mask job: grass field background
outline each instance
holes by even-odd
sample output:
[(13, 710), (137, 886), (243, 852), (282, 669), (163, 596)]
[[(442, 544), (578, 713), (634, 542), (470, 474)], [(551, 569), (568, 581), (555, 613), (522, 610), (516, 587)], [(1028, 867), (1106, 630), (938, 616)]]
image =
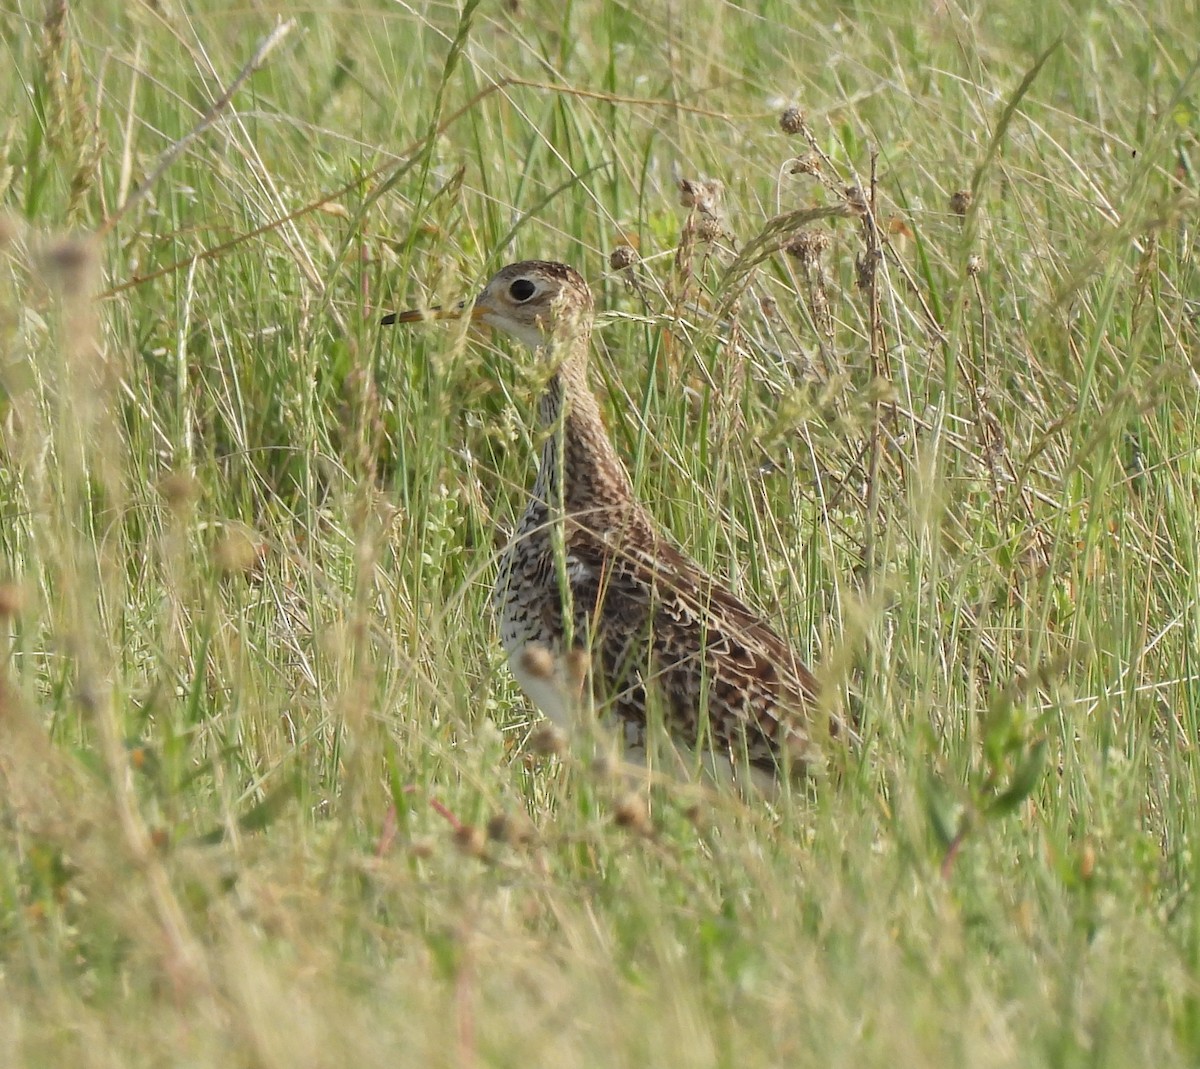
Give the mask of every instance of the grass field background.
[[(471, 4), (193, 5), (168, 2), (5, 7), (0, 137), (0, 1064), (103, 1066), (1175, 1066), (1200, 1061), (1198, 786), (1198, 358), (1196, 5), (1107, 3), (822, 5), (520, 0)], [(863, 745), (831, 756), (831, 773), (771, 807), (666, 782), (639, 796), (574, 754), (538, 755), (532, 714), (503, 667), (486, 602), (498, 547), (531, 479), (538, 369), (519, 349), (443, 327), (380, 329), (382, 311), (463, 297), (504, 262), (531, 256), (569, 261), (587, 276), (603, 309), (592, 378), (640, 496), (685, 549), (776, 622), (819, 671), (829, 701), (860, 719)], [(711, 213), (684, 204), (679, 180), (723, 184)], [(837, 209), (799, 234), (797, 211)], [(619, 246), (636, 249), (632, 268), (609, 266)]]

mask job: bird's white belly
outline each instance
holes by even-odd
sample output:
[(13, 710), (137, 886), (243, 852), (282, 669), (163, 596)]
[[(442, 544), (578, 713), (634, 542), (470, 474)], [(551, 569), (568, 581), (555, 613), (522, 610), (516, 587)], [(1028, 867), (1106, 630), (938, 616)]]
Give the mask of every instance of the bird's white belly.
[(540, 712), (565, 734), (571, 745), (598, 746), (610, 752), (614, 740), (621, 758), (636, 783), (648, 775), (684, 782), (698, 781), (711, 787), (732, 786), (744, 792), (747, 788), (771, 799), (777, 795), (778, 786), (774, 776), (760, 768), (736, 768), (728, 755), (708, 749), (697, 751), (678, 740), (662, 734), (648, 746), (647, 725), (616, 721), (612, 717), (599, 721), (584, 716), (583, 706), (587, 699), (560, 656), (553, 655), (543, 646), (525, 643), (507, 648), (510, 670), (525, 694)]

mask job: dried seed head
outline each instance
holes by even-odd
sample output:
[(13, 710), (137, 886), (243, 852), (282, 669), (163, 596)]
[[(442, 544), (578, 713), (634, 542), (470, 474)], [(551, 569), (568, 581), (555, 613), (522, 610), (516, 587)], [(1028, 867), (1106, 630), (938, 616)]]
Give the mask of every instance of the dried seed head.
[(804, 156), (793, 159), (787, 166), (789, 175), (806, 174), (816, 177), (820, 176), (822, 169), (820, 157), (815, 153), (809, 153)]
[(62, 293), (68, 297), (91, 296), (94, 286), (94, 279), (99, 263), (95, 246), (91, 240), (78, 238), (65, 238), (55, 241), (43, 250), (42, 261), (48, 274), (54, 279)]
[(490, 840), (503, 843), (510, 846), (519, 847), (527, 845), (535, 839), (535, 830), (532, 823), (524, 813), (507, 813), (501, 812), (492, 816), (487, 825), (487, 835)]
[(615, 271), (626, 270), (637, 264), (639, 258), (635, 249), (625, 243), (615, 247), (610, 255), (610, 268)]
[(694, 208), (706, 214), (715, 215), (723, 195), (723, 184), (715, 179), (690, 180), (685, 178), (678, 178), (681, 206), (689, 209)]
[(805, 125), (805, 116), (799, 108), (793, 105), (786, 108), (779, 117), (779, 124), (781, 129), (785, 134), (792, 135), (800, 134), (804, 129)]
[(593, 778), (600, 782), (612, 780), (617, 774), (619, 770), (618, 763), (610, 753), (599, 753), (592, 759), (589, 770)]
[(784, 251), (801, 262), (806, 269), (817, 266), (822, 255), (829, 247), (831, 240), (829, 231), (822, 228), (812, 228), (796, 232), (784, 246)]
[(591, 659), (587, 650), (576, 648), (567, 652), (563, 658), (563, 662), (567, 679), (573, 691), (577, 693), (582, 691), (589, 678), (591, 670)]
[(216, 545), (213, 558), (217, 567), (223, 574), (249, 573), (263, 560), (267, 551), (266, 543), (251, 529), (241, 524), (232, 524), (226, 530)]
[(950, 207), (952, 212), (959, 216), (964, 216), (970, 208), (972, 201), (972, 194), (970, 190), (964, 189), (960, 189), (952, 194), (950, 198)]
[(969, 256), (967, 263), (967, 272), (969, 277), (976, 277), (981, 273), (982, 267), (982, 258), (977, 254), (973, 254)]
[(762, 315), (769, 320), (773, 320), (778, 318), (778, 305), (774, 298), (768, 296), (764, 296), (760, 298), (759, 304)]
[(487, 838), (485, 832), (479, 826), (464, 823), (454, 829), (453, 836), (455, 844), (463, 853), (473, 857), (485, 857)]
[(420, 859), (426, 859), (434, 855), (435, 849), (433, 840), (428, 837), (413, 839), (408, 845), (409, 853), (414, 857)]
[(616, 801), (614, 806), (613, 815), (615, 823), (619, 826), (640, 834), (648, 834), (651, 830), (651, 825), (648, 808), (645, 799), (639, 794), (635, 792), (629, 792)]
[(845, 186), (843, 192), (847, 204), (851, 211), (857, 214), (864, 215), (868, 212), (869, 208), (866, 192), (857, 184)]
[(199, 486), (197, 482), (191, 475), (181, 472), (176, 472), (168, 475), (160, 481), (158, 488), (161, 495), (171, 510), (177, 513), (184, 511), (193, 504), (199, 495)]
[(0, 621), (18, 618), (23, 614), (27, 604), (26, 592), (23, 587), (13, 582), (0, 584)]
[(709, 243), (715, 242), (723, 236), (725, 230), (714, 216), (704, 215), (697, 223), (695, 230), (696, 235), (702, 242)]
[(1081, 878), (1085, 881), (1090, 881), (1095, 874), (1096, 860), (1095, 847), (1090, 839), (1085, 841), (1080, 852), (1079, 871)]
[(548, 721), (540, 724), (534, 729), (529, 738), (529, 748), (533, 753), (543, 756), (560, 756), (567, 751), (567, 738), (561, 729)]
[(532, 645), (523, 650), (520, 656), (520, 663), (521, 669), (533, 678), (544, 681), (552, 680), (554, 676), (555, 665), (554, 658), (549, 649), (540, 645)]
[(54, 0), (47, 6), (46, 15), (43, 22), (43, 29), (47, 38), (46, 45), (48, 49), (57, 50), (61, 49), (65, 40), (65, 26), (68, 10), (67, 0)]

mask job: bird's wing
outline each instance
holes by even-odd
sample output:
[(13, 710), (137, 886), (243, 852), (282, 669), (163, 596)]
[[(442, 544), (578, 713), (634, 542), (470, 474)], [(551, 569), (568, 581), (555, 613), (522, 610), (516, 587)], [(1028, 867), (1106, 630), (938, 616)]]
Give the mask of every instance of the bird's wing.
[[(784, 759), (808, 764), (818, 753), (810, 738), (818, 690), (816, 680), (779, 635), (761, 617), (658, 534), (640, 509), (615, 523), (574, 524), (568, 536), (567, 550), (576, 618), (592, 637), (593, 652), (610, 684), (629, 693), (631, 704), (644, 708), (644, 687), (650, 682), (662, 696), (669, 727), (691, 744), (703, 740), (755, 765), (774, 766)], [(698, 707), (707, 695), (707, 711)], [(614, 703), (621, 712), (620, 694)], [(838, 723), (828, 729), (836, 735)]]

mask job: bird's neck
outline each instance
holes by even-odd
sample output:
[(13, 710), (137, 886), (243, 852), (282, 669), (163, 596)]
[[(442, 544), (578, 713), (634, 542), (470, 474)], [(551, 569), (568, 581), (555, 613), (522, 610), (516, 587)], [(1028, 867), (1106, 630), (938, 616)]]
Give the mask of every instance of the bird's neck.
[(589, 340), (585, 332), (564, 343), (562, 357), (539, 401), (539, 419), (545, 438), (530, 507), (549, 507), (554, 511), (579, 520), (587, 527), (587, 514), (633, 503), (633, 495), (630, 480), (610, 441), (602, 420), (598, 403), (587, 384), (587, 363)]

